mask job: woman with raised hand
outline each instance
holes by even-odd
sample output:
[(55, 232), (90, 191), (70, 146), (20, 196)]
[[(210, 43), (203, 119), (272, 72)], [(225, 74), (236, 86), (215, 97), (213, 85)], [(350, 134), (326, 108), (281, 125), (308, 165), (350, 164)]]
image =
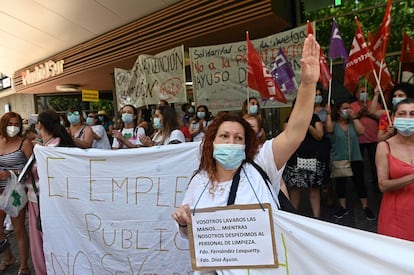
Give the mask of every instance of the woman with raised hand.
[[(312, 34), (305, 39), (302, 55), (301, 64), (301, 82), (297, 95), (296, 105), (291, 114), (290, 122), (285, 131), (276, 137), (267, 141), (261, 146), (250, 124), (240, 116), (225, 114), (217, 117), (209, 126), (205, 134), (204, 142), (202, 143), (200, 164), (189, 184), (183, 203), (172, 215), (177, 224), (182, 235), (188, 235), (187, 226), (190, 221), (189, 213), (190, 209), (220, 206), (227, 206), (234, 174), (239, 173), (240, 184), (235, 197), (235, 204), (244, 204), (269, 203), (276, 212), (278, 202), (277, 197), (280, 187), (281, 176), (286, 162), (298, 147), (304, 138), (312, 116), (314, 104), (316, 82), (319, 78), (319, 56), (320, 48)], [(245, 269), (233, 269), (231, 270), (212, 270), (210, 274), (247, 274)], [(250, 274), (273, 274), (275, 269), (249, 269)], [(266, 173), (270, 179), (272, 186), (268, 186), (260, 171), (255, 165)]]

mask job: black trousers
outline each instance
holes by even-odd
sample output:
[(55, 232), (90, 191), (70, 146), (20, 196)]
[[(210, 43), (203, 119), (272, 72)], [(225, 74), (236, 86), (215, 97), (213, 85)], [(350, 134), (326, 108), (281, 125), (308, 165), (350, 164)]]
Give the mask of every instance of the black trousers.
[[(367, 191), (364, 180), (364, 170), (363, 161), (353, 161), (351, 162), (351, 166), (353, 173), (352, 180), (358, 194), (359, 198), (367, 198)], [(346, 184), (348, 177), (341, 177), (339, 178), (335, 178), (336, 186), (335, 184), (336, 189), (336, 193), (338, 198), (341, 199), (346, 197)]]

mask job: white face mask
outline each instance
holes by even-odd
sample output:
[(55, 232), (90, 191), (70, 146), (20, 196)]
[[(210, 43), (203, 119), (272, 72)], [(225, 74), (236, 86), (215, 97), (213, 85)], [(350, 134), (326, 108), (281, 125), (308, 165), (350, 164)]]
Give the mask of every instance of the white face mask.
[(9, 137), (13, 137), (17, 135), (20, 131), (20, 128), (16, 126), (7, 126), (6, 131), (7, 129), (7, 133)]

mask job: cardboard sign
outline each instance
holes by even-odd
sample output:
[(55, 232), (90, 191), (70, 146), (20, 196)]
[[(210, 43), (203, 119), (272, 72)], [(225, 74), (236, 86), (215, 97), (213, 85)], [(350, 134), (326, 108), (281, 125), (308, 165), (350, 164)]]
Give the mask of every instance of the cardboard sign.
[(189, 228), (190, 251), (192, 267), (195, 270), (227, 269), (248, 268), (274, 268), (278, 266), (271, 207), (270, 204), (252, 204), (250, 205), (237, 205), (199, 209), (192, 211), (190, 215), (191, 219), (191, 225)]

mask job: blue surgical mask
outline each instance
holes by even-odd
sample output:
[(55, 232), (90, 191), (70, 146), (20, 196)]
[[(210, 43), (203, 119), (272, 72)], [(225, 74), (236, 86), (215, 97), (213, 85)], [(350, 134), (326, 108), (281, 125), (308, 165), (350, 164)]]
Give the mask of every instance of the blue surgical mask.
[(257, 114), (258, 110), (258, 105), (251, 105), (249, 108), (249, 113), (252, 114)]
[(72, 115), (68, 115), (67, 118), (71, 125), (72, 124), (78, 124), (80, 121), (80, 115), (70, 114)]
[(197, 112), (197, 117), (200, 119), (204, 119), (205, 117), (205, 112)]
[(154, 117), (153, 122), (153, 124), (156, 129), (160, 129), (162, 128), (162, 124), (161, 123), (160, 118), (156, 117)]
[(128, 113), (123, 113), (122, 116), (122, 121), (125, 123), (129, 123), (133, 122), (133, 115)]
[(86, 122), (88, 125), (94, 125), (94, 118), (92, 117), (87, 117)]
[(392, 101), (393, 106), (395, 106), (400, 102), (406, 98), (400, 97), (394, 97), (393, 96)]
[(323, 97), (320, 95), (316, 95), (315, 98), (315, 102), (316, 104), (320, 104), (323, 100)]
[(193, 114), (194, 113), (194, 109), (195, 108), (191, 107), (188, 109), (188, 113)]
[(340, 112), (342, 113), (340, 114), (343, 119), (347, 119), (348, 117), (348, 109), (344, 109)]
[(402, 135), (403, 136), (410, 136), (414, 134), (414, 118), (395, 118), (394, 120), (393, 127), (397, 129), (398, 133)]
[(104, 120), (104, 116), (98, 116), (99, 121), (103, 121)]
[(360, 93), (359, 98), (360, 101), (366, 101), (367, 99), (367, 97), (368, 93), (366, 92), (362, 92), (364, 93)]
[(246, 157), (245, 152), (245, 144), (214, 144), (213, 158), (226, 170), (233, 170), (239, 167), (243, 161)]

